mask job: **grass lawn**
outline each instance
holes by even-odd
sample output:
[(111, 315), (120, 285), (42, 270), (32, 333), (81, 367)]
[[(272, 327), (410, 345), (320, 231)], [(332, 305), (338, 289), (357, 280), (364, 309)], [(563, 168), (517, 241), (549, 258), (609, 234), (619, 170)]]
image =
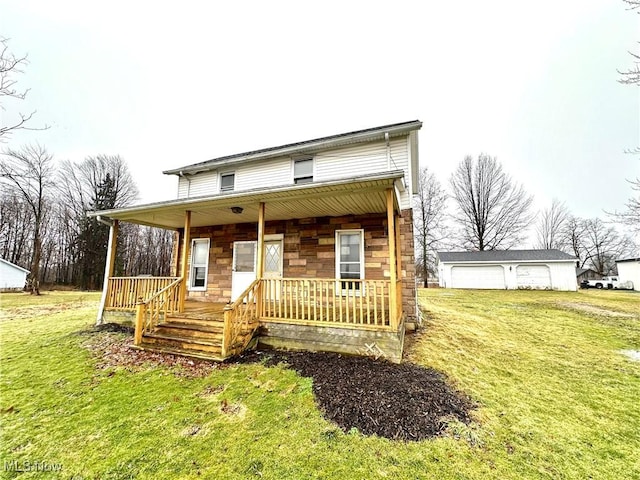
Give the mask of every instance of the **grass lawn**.
[[(426, 320), (426, 330), (408, 339), (407, 354), (410, 361), (444, 371), (458, 388), (471, 396), (478, 405), (473, 426), (453, 425), (449, 436), (415, 443), (403, 443), (362, 435), (356, 431), (344, 432), (323, 419), (314, 402), (310, 380), (286, 368), (247, 364), (217, 368), (204, 378), (187, 378), (169, 367), (151, 365), (141, 369), (99, 368), (85, 344), (96, 336), (77, 334), (93, 325), (99, 294), (76, 292), (49, 293), (37, 298), (21, 294), (0, 294), (0, 478), (97, 478), (334, 479), (595, 478), (640, 478), (640, 363), (621, 354), (620, 350), (640, 350), (640, 294), (627, 292), (589, 290), (575, 293), (517, 291), (466, 291), (431, 289), (418, 292)], [(12, 461), (22, 466), (45, 462), (57, 472), (11, 472)]]

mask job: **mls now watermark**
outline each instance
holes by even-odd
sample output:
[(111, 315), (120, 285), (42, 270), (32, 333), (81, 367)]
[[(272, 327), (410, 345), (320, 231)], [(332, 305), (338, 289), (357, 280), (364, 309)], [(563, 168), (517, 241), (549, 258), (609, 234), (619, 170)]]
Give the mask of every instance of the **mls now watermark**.
[(5, 461), (3, 466), (4, 471), (17, 472), (58, 472), (62, 471), (62, 464), (56, 463), (51, 463), (44, 461), (36, 461), (26, 460), (22, 461), (16, 460)]

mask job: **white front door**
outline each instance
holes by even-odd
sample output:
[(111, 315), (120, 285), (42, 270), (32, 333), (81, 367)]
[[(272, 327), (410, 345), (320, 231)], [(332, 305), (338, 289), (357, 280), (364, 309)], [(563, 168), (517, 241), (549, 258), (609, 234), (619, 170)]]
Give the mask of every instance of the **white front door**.
[(232, 279), (232, 301), (235, 301), (251, 284), (256, 278), (256, 259), (257, 241), (239, 241), (234, 243), (233, 248)]
[[(283, 275), (283, 241), (281, 237), (280, 239), (265, 240), (264, 245), (264, 279), (281, 279)], [(266, 298), (272, 301), (280, 299), (280, 293), (281, 287), (280, 282), (266, 282), (267, 287)]]

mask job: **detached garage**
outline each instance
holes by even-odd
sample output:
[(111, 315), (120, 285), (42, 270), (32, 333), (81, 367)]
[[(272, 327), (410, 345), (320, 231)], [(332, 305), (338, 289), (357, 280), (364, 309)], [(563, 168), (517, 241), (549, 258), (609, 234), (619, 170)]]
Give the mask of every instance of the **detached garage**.
[(576, 258), (558, 250), (508, 250), (506, 251), (459, 252), (438, 252), (439, 264), (439, 282), (441, 287), (450, 288), (475, 289), (532, 289), (577, 291), (577, 285), (575, 270)]
[(616, 261), (618, 272), (618, 277), (621, 282), (633, 282), (633, 289), (640, 292), (640, 258), (630, 258)]
[(7, 291), (18, 291), (23, 289), (26, 282), (26, 278), (29, 273), (29, 271), (4, 259), (0, 259), (0, 291), (6, 292)]

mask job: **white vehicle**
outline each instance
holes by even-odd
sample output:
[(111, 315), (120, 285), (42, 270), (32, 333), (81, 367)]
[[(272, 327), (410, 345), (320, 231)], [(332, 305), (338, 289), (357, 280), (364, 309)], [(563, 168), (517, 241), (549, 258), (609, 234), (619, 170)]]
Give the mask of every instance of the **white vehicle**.
[(626, 281), (620, 281), (618, 276), (606, 276), (601, 279), (591, 280), (586, 280), (581, 283), (581, 288), (614, 289), (633, 289), (632, 282)]

